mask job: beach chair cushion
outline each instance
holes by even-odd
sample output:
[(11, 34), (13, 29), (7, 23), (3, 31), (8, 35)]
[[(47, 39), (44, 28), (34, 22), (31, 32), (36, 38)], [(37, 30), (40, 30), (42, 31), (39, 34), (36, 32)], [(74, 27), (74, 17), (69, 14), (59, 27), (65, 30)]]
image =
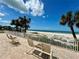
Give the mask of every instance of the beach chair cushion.
[(35, 46), (35, 47), (41, 49), (42, 51), (42, 47), (43, 47), (41, 43), (36, 45)]
[(31, 47), (35, 47), (41, 49), (42, 49), (42, 44), (40, 44), (34, 45), (33, 40), (31, 39), (26, 40), (28, 41), (28, 43)]
[(45, 52), (50, 53), (51, 51), (51, 46), (49, 44), (43, 43), (42, 46), (42, 50)]
[(29, 46), (34, 47), (33, 41), (31, 39), (27, 39)]

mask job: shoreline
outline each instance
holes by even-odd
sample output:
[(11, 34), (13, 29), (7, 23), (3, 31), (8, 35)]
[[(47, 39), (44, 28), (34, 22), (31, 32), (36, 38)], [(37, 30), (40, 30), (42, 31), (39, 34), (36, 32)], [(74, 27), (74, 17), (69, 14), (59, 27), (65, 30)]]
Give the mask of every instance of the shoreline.
[[(34, 33), (35, 32), (46, 35), (50, 37), (55, 35), (60, 36), (68, 37), (69, 38), (74, 39), (72, 33), (63, 33), (51, 32), (45, 32), (41, 31), (43, 32), (39, 31), (26, 31), (29, 32)], [(78, 41), (79, 39), (79, 34), (76, 34)]]
[[(64, 34), (68, 33), (66, 34), (72, 34), (72, 32), (68, 31), (58, 31), (46, 30), (27, 30), (30, 31), (41, 32), (46, 32), (57, 33), (66, 33)], [(74, 32), (77, 34), (79, 34), (79, 32)]]

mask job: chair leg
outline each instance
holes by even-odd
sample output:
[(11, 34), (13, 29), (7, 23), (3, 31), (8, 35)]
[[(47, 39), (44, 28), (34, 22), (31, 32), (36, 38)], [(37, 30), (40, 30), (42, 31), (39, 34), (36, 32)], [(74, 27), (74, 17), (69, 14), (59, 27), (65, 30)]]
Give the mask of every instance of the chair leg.
[(26, 54), (33, 55), (29, 52), (31, 52), (35, 49), (33, 48), (31, 49), (25, 53), (28, 53)]
[(51, 49), (50, 55), (50, 59), (52, 59), (53, 54), (53, 50)]

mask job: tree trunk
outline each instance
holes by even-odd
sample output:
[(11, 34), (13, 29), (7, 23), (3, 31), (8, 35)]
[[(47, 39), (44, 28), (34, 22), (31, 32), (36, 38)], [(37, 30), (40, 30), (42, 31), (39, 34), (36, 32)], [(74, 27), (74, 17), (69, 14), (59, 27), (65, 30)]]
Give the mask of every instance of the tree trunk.
[(71, 27), (70, 25), (70, 28), (72, 32), (72, 34), (75, 40), (77, 40), (77, 38), (72, 25)]
[(26, 30), (26, 24), (24, 27), (24, 36), (25, 38)]
[(25, 27), (25, 34), (26, 32), (26, 25)]
[(16, 31), (18, 31), (18, 26), (16, 24)]
[(20, 28), (20, 33), (21, 31), (21, 26)]

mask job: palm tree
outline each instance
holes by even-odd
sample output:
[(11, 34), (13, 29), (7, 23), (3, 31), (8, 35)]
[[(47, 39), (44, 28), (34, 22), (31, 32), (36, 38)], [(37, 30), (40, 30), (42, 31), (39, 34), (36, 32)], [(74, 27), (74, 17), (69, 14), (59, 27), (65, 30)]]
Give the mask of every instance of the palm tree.
[(62, 16), (60, 22), (61, 25), (66, 25), (67, 24), (70, 28), (72, 32), (72, 34), (75, 40), (77, 40), (77, 38), (73, 28), (73, 26), (75, 22), (73, 19), (73, 15), (71, 11), (69, 12), (65, 15)]
[(23, 23), (25, 28), (25, 32), (26, 34), (26, 30), (30, 27), (29, 24), (31, 21), (31, 19), (30, 18), (26, 18), (26, 16), (24, 16), (24, 18)]
[(20, 27), (20, 32), (22, 27), (23, 29), (24, 27), (24, 33), (26, 33), (26, 29), (27, 31), (30, 26), (29, 25), (31, 21), (31, 19), (30, 18), (26, 18), (26, 16), (23, 17), (19, 17), (18, 19), (14, 20), (11, 21), (11, 25), (15, 25), (16, 26), (16, 30), (17, 32), (19, 28), (17, 27)]
[(31, 19), (30, 18), (26, 18), (26, 16), (22, 17), (19, 17), (20, 20), (21, 18), (20, 23), (20, 25), (23, 29), (24, 27), (24, 37), (26, 32), (26, 29), (27, 31), (30, 26), (29, 25), (31, 21)]
[(19, 18), (21, 19), (20, 22), (21, 25), (20, 26), (24, 28), (26, 29), (23, 31), (27, 32), (26, 31), (29, 27), (29, 25), (31, 21), (31, 19), (30, 18), (26, 18), (26, 16), (22, 17), (24, 18), (20, 17)]
[(11, 23), (11, 25), (15, 25), (15, 20), (12, 20)]
[(79, 12), (78, 10), (75, 14), (74, 18), (76, 23), (76, 27), (78, 27), (79, 29)]
[(15, 25), (15, 20), (13, 19), (10, 24), (13, 25)]
[(65, 15), (62, 15), (60, 22), (61, 25), (65, 25), (66, 24), (66, 20), (64, 19), (66, 18)]
[(19, 21), (17, 18), (15, 21), (16, 29), (16, 31), (18, 31)]
[(16, 27), (15, 26), (16, 30), (17, 31), (18, 31), (19, 21), (19, 19), (15, 19), (17, 20), (12, 20), (11, 23), (11, 25), (15, 25)]

